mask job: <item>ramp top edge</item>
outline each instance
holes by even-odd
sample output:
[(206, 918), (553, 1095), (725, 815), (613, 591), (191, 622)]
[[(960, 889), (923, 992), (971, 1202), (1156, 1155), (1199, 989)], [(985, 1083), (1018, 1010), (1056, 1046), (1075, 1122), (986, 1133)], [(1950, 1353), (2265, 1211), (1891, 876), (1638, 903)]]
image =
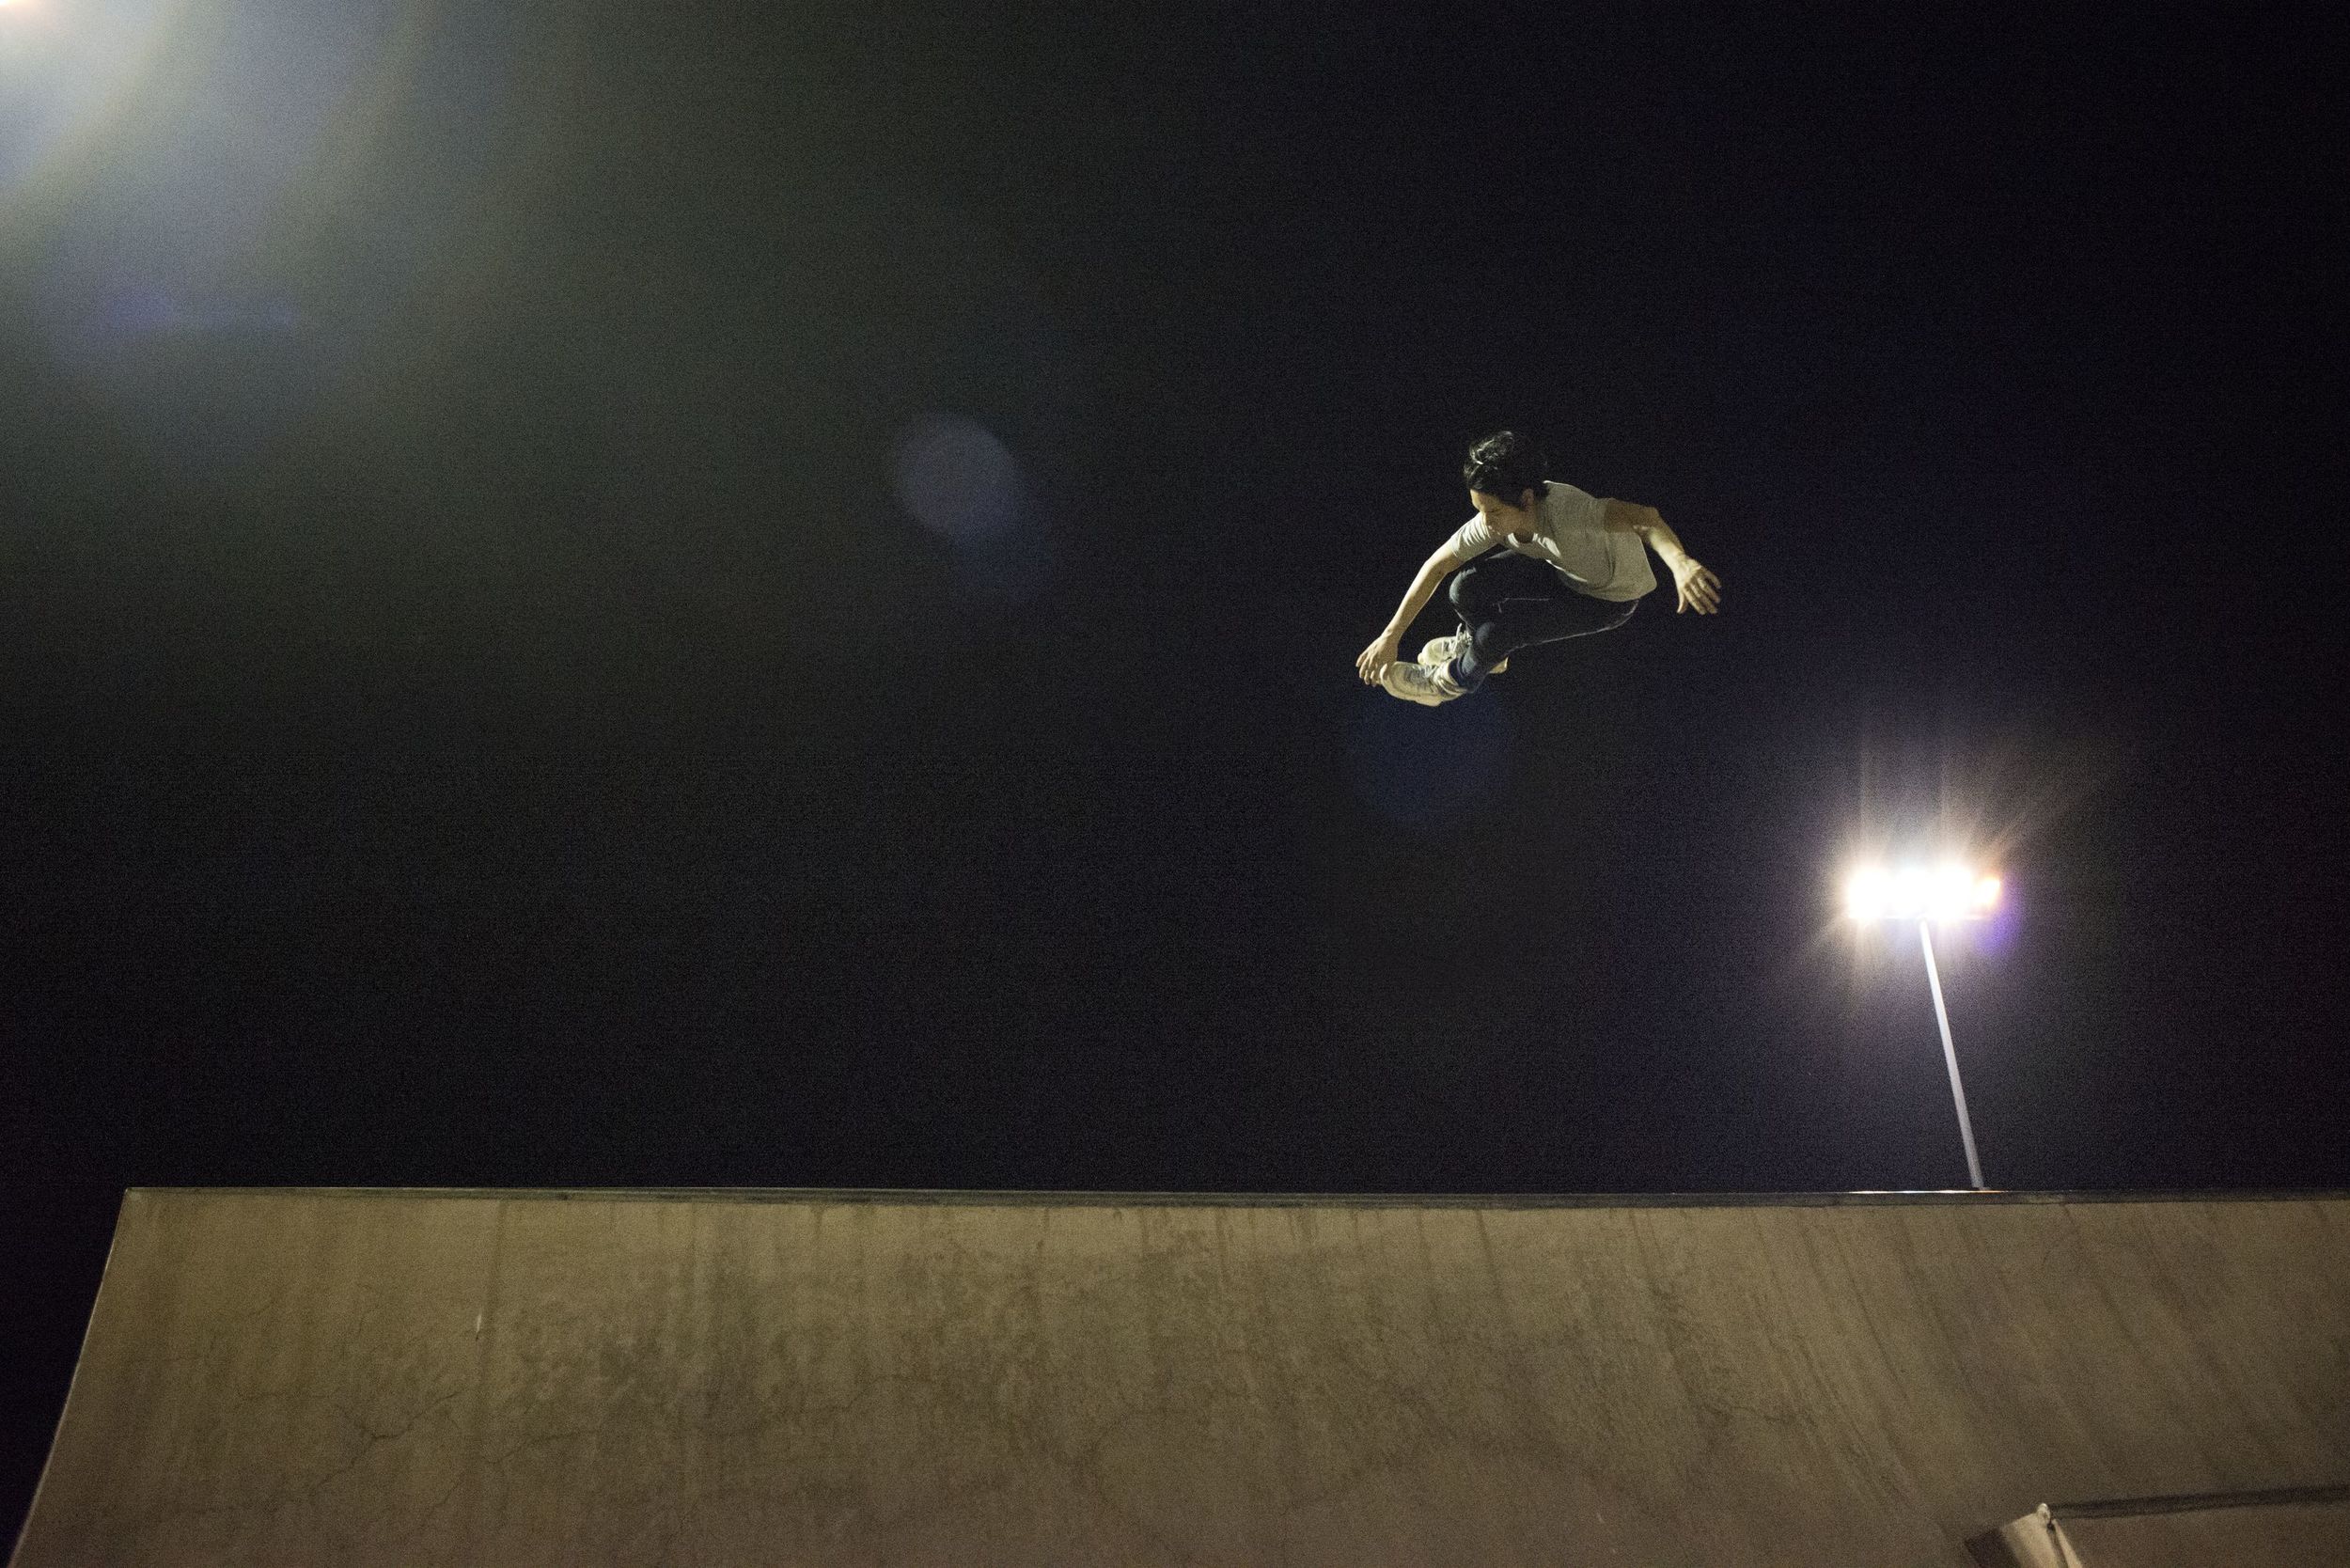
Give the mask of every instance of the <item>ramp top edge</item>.
[(2057, 1520), (2141, 1516), (2146, 1514), (2211, 1511), (2242, 1508), (2272, 1508), (2295, 1506), (2328, 1506), (2350, 1503), (2350, 1483), (2337, 1485), (2113, 1499), (2047, 1506), (2048, 1515)]
[(1639, 1208), (1789, 1208), (1961, 1205), (2340, 1201), (2350, 1198), (2346, 1190), (2092, 1191), (1945, 1190), (1765, 1193), (1475, 1194), (1196, 1192), (1004, 1189), (723, 1187), (494, 1187), (151, 1185), (128, 1188), (124, 1195), (303, 1197), (352, 1200), (490, 1200), (540, 1201), (674, 1202), (999, 1207), (1434, 1208), (1508, 1210)]

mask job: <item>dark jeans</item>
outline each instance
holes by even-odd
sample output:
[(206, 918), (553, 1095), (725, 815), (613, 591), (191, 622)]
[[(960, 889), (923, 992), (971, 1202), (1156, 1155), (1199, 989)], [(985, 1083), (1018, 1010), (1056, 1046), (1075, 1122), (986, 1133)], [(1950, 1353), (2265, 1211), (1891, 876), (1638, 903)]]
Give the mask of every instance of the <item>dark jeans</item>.
[(1453, 674), (1473, 676), (1465, 684), (1477, 684), (1482, 674), (1514, 652), (1534, 645), (1612, 630), (1629, 619), (1638, 601), (1608, 602), (1577, 592), (1549, 564), (1505, 550), (1493, 553), (1453, 574), (1448, 595), (1470, 634), (1477, 672), (1467, 671), (1455, 660)]

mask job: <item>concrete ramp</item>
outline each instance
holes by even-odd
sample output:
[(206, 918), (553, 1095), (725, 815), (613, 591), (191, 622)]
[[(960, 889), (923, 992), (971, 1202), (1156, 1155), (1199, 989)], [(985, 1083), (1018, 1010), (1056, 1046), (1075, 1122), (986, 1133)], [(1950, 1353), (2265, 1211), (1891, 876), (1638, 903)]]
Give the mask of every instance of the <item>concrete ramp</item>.
[(130, 1192), (53, 1455), (13, 1561), (21, 1568), (70, 1564), (1296, 1564), (1970, 1565), (1966, 1543), (2048, 1499), (2317, 1487), (2350, 1482), (2350, 1200), (1411, 1200), (910, 1195), (157, 1191)]

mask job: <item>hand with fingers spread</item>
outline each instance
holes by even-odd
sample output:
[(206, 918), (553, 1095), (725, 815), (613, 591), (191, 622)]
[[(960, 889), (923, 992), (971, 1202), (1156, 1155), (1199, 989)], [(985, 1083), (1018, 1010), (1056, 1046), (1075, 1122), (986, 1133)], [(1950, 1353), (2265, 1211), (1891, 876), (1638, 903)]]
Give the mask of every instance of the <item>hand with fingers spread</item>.
[(1714, 572), (1684, 554), (1670, 564), (1678, 597), (1676, 611), (1694, 610), (1700, 614), (1718, 613), (1721, 587), (1719, 579)]

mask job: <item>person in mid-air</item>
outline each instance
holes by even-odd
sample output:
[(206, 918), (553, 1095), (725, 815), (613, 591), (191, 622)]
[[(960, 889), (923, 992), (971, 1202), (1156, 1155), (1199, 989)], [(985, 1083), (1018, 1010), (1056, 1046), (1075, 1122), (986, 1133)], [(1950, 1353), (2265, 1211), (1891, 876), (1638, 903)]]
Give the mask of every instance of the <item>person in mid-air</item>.
[[(1473, 445), (1463, 471), (1477, 513), (1424, 561), (1389, 624), (1356, 661), (1360, 678), (1407, 700), (1432, 706), (1464, 696), (1504, 668), (1511, 654), (1536, 645), (1611, 630), (1627, 621), (1640, 599), (1657, 586), (1643, 546), (1653, 550), (1672, 572), (1680, 609), (1709, 615), (1718, 610), (1721, 586), (1715, 573), (1691, 557), (1653, 508), (1592, 495), (1544, 477), (1543, 456), (1514, 431), (1503, 431)], [(1401, 639), (1443, 580), (1455, 572), (1448, 595), (1462, 622), (1459, 632), (1428, 641), (1416, 663), (1399, 660)]]

